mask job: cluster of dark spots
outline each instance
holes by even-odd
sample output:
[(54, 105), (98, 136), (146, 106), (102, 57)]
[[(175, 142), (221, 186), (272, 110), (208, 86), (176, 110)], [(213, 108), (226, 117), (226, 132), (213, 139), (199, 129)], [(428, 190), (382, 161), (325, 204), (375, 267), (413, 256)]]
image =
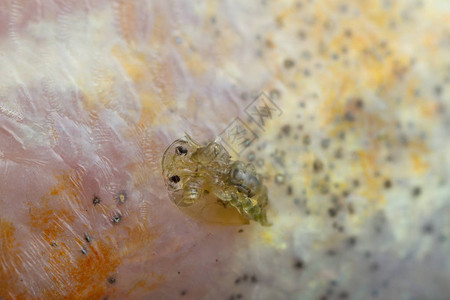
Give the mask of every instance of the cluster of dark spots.
[(417, 186), (418, 187), (414, 187), (412, 191), (412, 196), (416, 197), (420, 196), (421, 192), (422, 192), (421, 188)]
[(337, 222), (333, 222), (333, 228), (342, 233), (343, 231), (344, 233), (344, 228), (343, 226), (338, 224)]
[(187, 290), (182, 290), (180, 293), (181, 296), (183, 296), (187, 294)]
[(116, 282), (116, 278), (114, 276), (110, 276), (109, 278), (108, 276), (107, 282), (110, 284), (115, 284)]
[(93, 204), (96, 205), (100, 203), (101, 202), (99, 198), (100, 197), (94, 196), (93, 200)]

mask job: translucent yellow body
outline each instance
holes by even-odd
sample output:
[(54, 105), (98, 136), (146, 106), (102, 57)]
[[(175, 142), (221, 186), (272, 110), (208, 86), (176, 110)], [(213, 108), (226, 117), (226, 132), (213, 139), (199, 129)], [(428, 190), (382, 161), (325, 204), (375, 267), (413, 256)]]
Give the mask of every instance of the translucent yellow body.
[(168, 147), (163, 156), (162, 163), (163, 175), (172, 200), (178, 207), (191, 216), (211, 222), (226, 224), (246, 224), (251, 220), (256, 221), (264, 225), (269, 225), (266, 215), (266, 210), (268, 203), (267, 189), (263, 184), (262, 176), (256, 173), (254, 166), (240, 161), (232, 161), (229, 154), (223, 146), (215, 142), (202, 146), (186, 135), (186, 140), (180, 139), (176, 140)]

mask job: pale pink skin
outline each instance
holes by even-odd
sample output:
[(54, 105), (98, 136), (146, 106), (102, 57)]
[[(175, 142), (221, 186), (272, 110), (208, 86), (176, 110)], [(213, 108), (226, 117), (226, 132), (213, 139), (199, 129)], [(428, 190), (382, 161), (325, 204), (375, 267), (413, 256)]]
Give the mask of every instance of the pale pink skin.
[[(367, 299), (380, 292), (378, 299), (409, 299), (426, 295), (439, 300), (448, 295), (449, 262), (446, 258), (448, 247), (448, 189), (437, 183), (448, 174), (448, 127), (444, 127), (448, 102), (448, 83), (439, 96), (432, 93), (435, 83), (427, 80), (444, 74), (449, 61), (445, 37), (450, 23), (437, 21), (449, 8), (445, 0), (427, 7), (412, 30), (407, 22), (391, 30), (406, 40), (395, 39), (393, 53), (402, 59), (402, 54), (417, 55), (419, 63), (385, 84), (387, 100), (411, 94), (409, 81), (419, 83), (431, 104), (417, 110), (425, 114), (417, 114), (413, 105), (394, 106), (375, 95), (376, 87), (360, 84), (352, 95), (363, 94), (367, 118), (355, 119), (364, 136), (347, 143), (329, 133), (343, 130), (325, 116), (341, 117), (332, 98), (350, 81), (327, 71), (354, 68), (353, 82), (376, 73), (361, 61), (335, 69), (330, 57), (295, 64), (296, 72), (284, 71), (284, 57), (302, 57), (298, 49), (307, 50), (315, 57), (320, 55), (320, 38), (332, 41), (335, 33), (316, 32), (320, 37), (309, 34), (307, 41), (298, 41), (298, 28), (306, 28), (317, 21), (310, 16), (315, 11), (333, 19), (339, 6), (315, 4), (256, 3), (168, 1), (11, 1), (0, 3), (0, 299), (225, 299), (239, 295), (245, 299), (319, 299), (333, 286), (335, 296), (346, 291), (352, 299)], [(271, 203), (269, 217), (274, 226), (213, 224), (186, 216), (171, 202), (162, 176), (161, 161), (164, 149), (186, 132), (201, 142), (211, 141), (237, 117), (246, 120), (245, 110), (252, 92), (271, 91), (276, 88), (284, 94), (277, 104), (284, 110), (283, 117), (261, 131), (254, 150), (266, 163), (259, 170), (265, 170)], [(350, 196), (344, 200), (356, 207), (356, 214), (344, 211), (330, 221), (328, 199), (316, 190), (310, 156), (322, 158), (326, 172), (335, 163), (331, 177), (343, 178), (340, 185), (349, 185)], [(353, 11), (361, 3), (356, 1), (347, 8), (357, 21), (353, 35), (388, 40), (393, 38), (381, 17), (365, 6)], [(396, 125), (410, 119), (429, 136), (413, 168), (409, 164), (409, 150), (397, 146)], [(276, 171), (269, 165), (274, 149), (286, 150), (286, 185), (275, 184)], [(325, 137), (344, 148), (344, 159), (337, 160), (333, 151), (324, 150), (320, 143)], [(368, 151), (362, 169), (355, 168), (351, 150)], [(435, 235), (422, 241), (421, 225), (434, 221)], [(426, 191), (412, 203), (410, 188), (419, 185)], [(292, 125), (289, 140), (278, 138), (284, 124)], [(392, 133), (392, 148), (374, 142)], [(390, 176), (394, 184), (390, 190), (383, 189), (383, 176)], [(365, 171), (381, 170), (381, 176), (365, 179)], [(358, 236), (356, 247), (347, 248), (348, 236)], [(402, 5), (415, 19), (417, 12), (405, 0)], [(298, 79), (305, 69), (312, 70), (314, 77)], [(307, 197), (313, 210), (310, 216), (302, 202)], [(354, 179), (359, 178), (361, 190), (350, 190)], [(367, 272), (375, 261), (381, 269), (376, 272)], [(337, 22), (335, 32), (344, 32), (347, 27)], [(303, 144), (305, 134), (311, 137), (310, 149)], [(304, 14), (292, 21), (290, 10)], [(374, 226), (385, 226), (383, 233), (374, 233)], [(439, 24), (437, 33), (427, 39), (435, 24)], [(345, 227), (345, 232), (336, 231), (335, 222)], [(385, 155), (394, 155), (394, 162), (386, 162)], [(366, 195), (375, 190), (377, 202)], [(329, 249), (338, 251), (341, 256), (329, 255)], [(442, 47), (429, 55), (435, 44)], [(320, 95), (316, 98), (307, 96), (313, 91)], [(270, 42), (276, 43), (276, 50), (270, 50)], [(288, 182), (294, 190), (286, 193)], [(282, 27), (278, 18), (287, 18)], [(126, 201), (120, 204), (121, 192)], [(300, 103), (307, 108), (299, 112)]]

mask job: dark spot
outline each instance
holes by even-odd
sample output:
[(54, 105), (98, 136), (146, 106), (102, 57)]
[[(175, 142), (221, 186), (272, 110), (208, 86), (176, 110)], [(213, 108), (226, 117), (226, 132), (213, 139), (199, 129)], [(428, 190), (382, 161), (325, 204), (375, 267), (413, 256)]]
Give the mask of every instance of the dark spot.
[(252, 275), (250, 279), (252, 283), (256, 283), (258, 281), (256, 276), (254, 275)]
[(299, 259), (294, 263), (294, 268), (299, 269), (299, 270), (304, 268), (304, 264), (303, 260)]
[(423, 227), (423, 231), (425, 234), (429, 234), (433, 233), (434, 229), (434, 228), (433, 224), (429, 223), (425, 224)]
[(318, 159), (316, 159), (313, 164), (313, 168), (315, 172), (319, 172), (323, 170), (323, 165), (322, 161), (321, 161)]
[(52, 247), (56, 247), (58, 245), (54, 242), (52, 243), (51, 244)]
[(181, 272), (179, 271), (176, 273), (181, 274)]
[(384, 187), (387, 189), (390, 189), (392, 187), (392, 183), (390, 179), (386, 179), (384, 183)]
[(235, 279), (235, 284), (237, 285), (241, 282), (241, 278), (239, 277)]
[(93, 200), (93, 204), (96, 205), (100, 203), (100, 199), (96, 196), (94, 196)]
[(327, 255), (331, 256), (335, 256), (337, 254), (335, 250), (331, 249), (326, 252), (327, 254)]
[(87, 250), (83, 248), (81, 251), (82, 254), (85, 255), (87, 254)]
[(119, 214), (117, 214), (117, 215), (113, 217), (112, 221), (114, 224), (118, 224), (121, 220), (122, 216)]
[(293, 190), (292, 186), (288, 185), (290, 186), (287, 186), (287, 193), (288, 195), (292, 195), (293, 191)]
[(238, 229), (240, 230), (237, 232), (241, 233), (245, 231), (243, 229)]
[(328, 211), (329, 216), (332, 217), (336, 217), (337, 213), (337, 210), (334, 208), (330, 208)]
[(178, 183), (180, 181), (180, 177), (178, 175), (174, 175), (170, 177), (170, 180), (175, 183)]
[(291, 126), (289, 125), (285, 125), (281, 128), (281, 132), (282, 131), (284, 135), (288, 136), (290, 134), (291, 130)]
[(379, 268), (379, 264), (376, 262), (372, 263), (370, 266), (370, 270), (373, 272), (377, 271)]
[(295, 62), (291, 59), (285, 59), (284, 62), (284, 66), (287, 70), (288, 69), (292, 68), (295, 64)]
[(442, 87), (438, 85), (439, 86), (435, 86), (434, 89), (434, 93), (438, 96), (440, 96), (442, 93)]
[(344, 291), (342, 291), (339, 295), (340, 298), (343, 299), (347, 299), (349, 296), (348, 292)]
[(414, 187), (412, 191), (412, 194), (414, 197), (418, 197), (421, 193), (422, 192), (420, 187)]
[(347, 240), (346, 244), (350, 247), (351, 247), (355, 246), (357, 241), (356, 237), (349, 237)]
[(353, 179), (353, 183), (354, 187), (358, 187), (359, 185), (360, 184), (358, 179), (355, 179), (354, 181)]
[(107, 280), (109, 284), (114, 284), (116, 282), (116, 278), (113, 276), (109, 276)]
[(311, 143), (311, 139), (309, 135), (305, 135), (303, 138), (303, 144), (306, 146), (310, 144)]
[(87, 234), (85, 234), (84, 237), (85, 241), (89, 243), (91, 242), (91, 237)]
[(353, 122), (355, 119), (354, 115), (350, 112), (346, 112), (344, 116), (345, 120), (351, 122)]
[(242, 279), (244, 282), (248, 280), (248, 275), (246, 274), (244, 274), (242, 278)]
[(339, 159), (343, 157), (342, 148), (338, 148), (337, 150), (336, 148), (334, 155), (336, 159)]
[(175, 153), (178, 155), (186, 155), (188, 151), (185, 147), (181, 146), (177, 146), (175, 150)]
[(186, 295), (187, 293), (187, 291), (186, 290), (182, 290), (180, 294), (182, 296)]
[(242, 294), (237, 294), (236, 297), (236, 299), (241, 299), (242, 298)]
[(363, 108), (364, 104), (362, 100), (363, 99), (358, 99), (360, 98), (356, 99), (355, 104), (356, 108), (361, 109)]
[(329, 145), (330, 141), (329, 139), (323, 139), (321, 142), (321, 146), (325, 149), (327, 149)]

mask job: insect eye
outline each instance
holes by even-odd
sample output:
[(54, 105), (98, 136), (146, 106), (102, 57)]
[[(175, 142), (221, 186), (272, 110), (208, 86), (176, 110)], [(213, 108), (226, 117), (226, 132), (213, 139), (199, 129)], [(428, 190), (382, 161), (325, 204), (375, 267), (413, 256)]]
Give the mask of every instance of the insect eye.
[(177, 146), (175, 150), (176, 154), (179, 155), (186, 155), (188, 151), (185, 147), (181, 146)]
[(170, 177), (170, 180), (175, 183), (178, 183), (180, 181), (180, 177), (178, 175), (174, 175)]

